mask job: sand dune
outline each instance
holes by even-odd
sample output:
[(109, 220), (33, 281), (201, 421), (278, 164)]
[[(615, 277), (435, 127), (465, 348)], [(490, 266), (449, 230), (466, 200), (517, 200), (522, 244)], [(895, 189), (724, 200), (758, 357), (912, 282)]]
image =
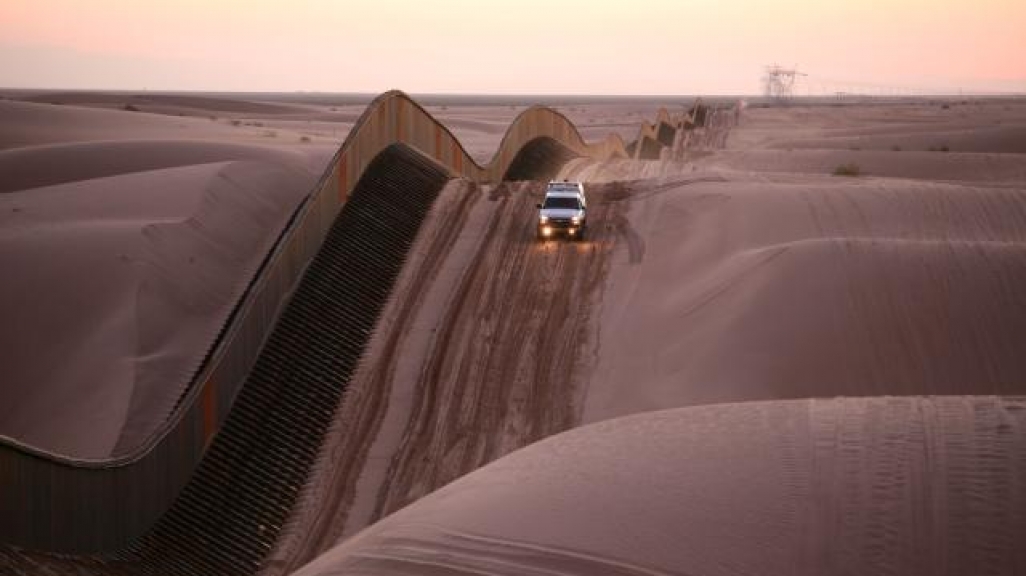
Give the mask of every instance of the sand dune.
[[(1016, 154), (806, 150), (745, 150), (712, 151), (674, 169), (649, 170), (621, 163), (608, 166), (571, 165), (568, 170), (599, 179), (641, 175), (651, 178), (625, 187), (631, 243), (613, 264), (599, 325), (600, 348), (586, 402), (585, 421), (668, 407), (723, 402), (814, 397), (941, 394), (1023, 394), (1026, 363), (1015, 345), (1026, 337), (1026, 301), (1017, 287), (1026, 282), (1026, 166)], [(748, 130), (759, 132), (780, 118), (760, 110), (766, 117), (734, 131), (731, 142), (755, 142)], [(871, 176), (855, 178), (830, 177), (830, 165), (854, 159)], [(810, 120), (790, 128), (776, 127), (775, 142), (797, 133), (822, 131), (821, 124)], [(815, 116), (851, 127), (841, 109)], [(897, 178), (877, 177), (888, 170)]]
[[(728, 139), (704, 138), (678, 162), (572, 161), (560, 176), (587, 179), (596, 201), (590, 243), (541, 246), (531, 240), (531, 186), (515, 185), (484, 191), (456, 183), (412, 253), (423, 256), (383, 318), (320, 470), (325, 475), (300, 511), (322, 524), (309, 542), (293, 533), (288, 544), (308, 555), (495, 457), (498, 461), (404, 507), (316, 560), (299, 574), (357, 573), (650, 574), (1014, 573), (1026, 563), (1018, 543), (1026, 532), (1024, 357), (1018, 346), (1026, 334), (1026, 166), (1022, 161), (1026, 106), (997, 100), (974, 105), (800, 106), (749, 110)], [(182, 382), (289, 207), (308, 188), (326, 149), (257, 141), (268, 127), (301, 133), (306, 122), (324, 143), (346, 113), (312, 106), (226, 104), (225, 114), (266, 114), (259, 127), (144, 113), (0, 101), (0, 143), (0, 173), (18, 183), (0, 197), (0, 268), (20, 271), (13, 282), (0, 284), (0, 344), (13, 381), (47, 385), (0, 388), (0, 432), (66, 453), (103, 456), (140, 440), (175, 400)], [(455, 106), (441, 112), (473, 154), (488, 153), (516, 108)], [(631, 140), (648, 104), (575, 105), (567, 111), (587, 135), (616, 131)], [(170, 99), (144, 104), (164, 114), (212, 103)], [(830, 175), (842, 163), (856, 163), (864, 175), (852, 179)], [(501, 456), (562, 428), (591, 425)], [(359, 420), (360, 436), (346, 436), (345, 424)], [(286, 570), (292, 550), (267, 570)], [(113, 99), (82, 105), (116, 107)]]
[(17, 271), (0, 284), (0, 314), (6, 319), (0, 337), (7, 386), (0, 387), (0, 433), (58, 453), (88, 457), (107, 456), (119, 446), (135, 446), (163, 420), (192, 376), (234, 304), (299, 199), (309, 191), (318, 175), (285, 163), (241, 159), (145, 171), (0, 195), (0, 268)]
[[(509, 298), (520, 321), (502, 323), (461, 293), (435, 305), (410, 329), (387, 327), (412, 350), (437, 350), (425, 361), (405, 356), (397, 377), (372, 346), (366, 363), (391, 395), (379, 435), (355, 494), (336, 512), (346, 529), (317, 533), (320, 538), (341, 534), (340, 544), (298, 574), (525, 574), (711, 574), (970, 573), (978, 561), (1006, 575), (1022, 561), (1013, 542), (1026, 532), (1021, 460), (1026, 363), (1016, 344), (1026, 338), (1026, 302), (1018, 288), (1026, 282), (1026, 173), (1006, 139), (1026, 125), (1021, 116), (1003, 116), (1007, 130), (938, 123), (939, 106), (758, 109), (725, 139), (700, 137), (681, 162), (571, 161), (559, 176), (587, 180), (596, 211), (589, 243), (548, 247), (555, 262), (568, 261), (577, 250), (608, 261), (597, 291), (601, 312), (590, 311), (593, 333), (575, 336), (576, 351), (553, 343), (528, 362), (539, 369), (558, 356), (577, 416), (570, 424), (601, 422), (530, 445), (423, 498), (348, 538), (364, 519), (428, 492), (445, 476), (454, 477), (535, 437), (534, 422), (558, 422), (566, 407), (531, 379), (500, 367), (534, 345), (500, 346), (503, 329), (530, 326), (535, 335), (576, 325), (590, 312)], [(887, 139), (964, 130), (979, 140), (976, 153), (850, 149), (832, 140), (887, 132)], [(588, 277), (517, 255), (529, 229), (498, 249), (522, 271), (516, 277), (495, 276), (504, 289), (523, 279), (546, 290), (554, 282), (581, 299), (594, 293), (576, 287)], [(491, 368), (443, 377), (433, 393), (421, 393), (427, 367), (451, 361)], [(480, 335), (474, 342), (450, 348), (437, 343), (456, 326)], [(832, 177), (836, 165), (856, 161), (868, 176)], [(454, 250), (444, 265), (447, 275), (474, 268)], [(393, 446), (425, 446), (411, 457)], [(418, 432), (410, 433), (406, 414), (416, 414)], [(492, 390), (503, 390), (511, 400), (493, 400)], [(485, 242), (464, 229), (459, 238)]]
[(732, 134), (729, 143), (729, 148), (783, 148), (850, 149), (900, 151), (926, 151), (947, 146), (950, 151), (969, 152), (1020, 153), (1026, 151), (1023, 136), (1025, 129), (1026, 105), (1020, 100), (981, 100), (965, 104), (955, 104), (948, 107), (940, 106), (941, 102), (856, 106), (798, 106), (790, 108), (752, 109), (746, 113), (743, 129)]
[(146, 141), (135, 140), (118, 142), (92, 142), (26, 147), (0, 152), (0, 173), (5, 175), (0, 184), (0, 193), (18, 191), (64, 183), (182, 166), (247, 159), (303, 166), (304, 162), (301, 156), (263, 147), (239, 144), (182, 140), (178, 141)]
[(603, 422), (551, 437), (470, 474), (375, 525), (296, 572), (297, 576), (340, 574), (549, 574), (568, 575), (907, 574), (965, 574), (976, 573), (1015, 574), (1026, 558), (1015, 536), (1026, 533), (1026, 486), (1022, 474), (1026, 432), (1026, 404), (1021, 400), (987, 397), (889, 398), (743, 403), (655, 412)]
[[(250, 101), (244, 97), (106, 93), (12, 94), (0, 102), (0, 173), (1, 265), (18, 273), (3, 286), (2, 313), (13, 320), (0, 327), (8, 376), (3, 391), (0, 432), (43, 449), (76, 456), (104, 456), (139, 441), (159, 422), (203, 353), (226, 310), (291, 208), (312, 185), (364, 106), (345, 104)], [(523, 106), (481, 107), (475, 104), (446, 107), (461, 133), (491, 155), (504, 126)], [(129, 103), (139, 112), (120, 109)]]
[(4, 356), (4, 386), (0, 386), (0, 433), (41, 449), (76, 457), (103, 457), (122, 452), (144, 440), (168, 415), (260, 261), (302, 197), (309, 193), (335, 148), (314, 143), (271, 141), (250, 128), (192, 118), (176, 118), (144, 113), (3, 101), (0, 108), (0, 268), (9, 271), (0, 287), (0, 347)]
[(125, 140), (135, 137), (152, 139), (179, 138), (189, 133), (188, 128), (202, 126), (205, 132), (213, 132), (218, 136), (225, 136), (231, 133), (231, 127), (191, 118), (174, 118), (151, 114), (129, 113), (124, 111), (31, 103), (15, 101), (0, 101), (0, 150), (49, 144), (66, 144), (71, 142)]
[(1015, 126), (978, 127), (971, 129), (935, 130), (921, 129), (911, 126), (898, 126), (888, 130), (889, 134), (881, 134), (876, 131), (870, 132), (860, 132), (855, 136), (848, 136), (834, 132), (827, 138), (808, 138), (774, 143), (771, 148), (870, 150), (899, 151), (935, 151), (1005, 153), (1018, 154), (1026, 153), (1026, 128)]
[(770, 174), (777, 173), (831, 175), (839, 166), (855, 164), (863, 175), (924, 180), (979, 182), (1020, 182), (1026, 179), (1026, 157), (1020, 154), (991, 154), (924, 152), (920, 151), (898, 152), (863, 150), (794, 150), (790, 151), (780, 150), (762, 150), (728, 151), (698, 161), (697, 166), (714, 169), (729, 169)]
[[(348, 133), (353, 121), (350, 114), (330, 114), (328, 122), (321, 113), (311, 113), (298, 119), (290, 117), (284, 121), (276, 116), (270, 119), (241, 116), (237, 118), (208, 115), (193, 117), (67, 105), (56, 105), (0, 100), (0, 150), (46, 145), (92, 142), (119, 142), (141, 140), (180, 140), (259, 145), (284, 149), (296, 149), (305, 155), (313, 151), (328, 158)], [(305, 135), (309, 142), (301, 140)]]

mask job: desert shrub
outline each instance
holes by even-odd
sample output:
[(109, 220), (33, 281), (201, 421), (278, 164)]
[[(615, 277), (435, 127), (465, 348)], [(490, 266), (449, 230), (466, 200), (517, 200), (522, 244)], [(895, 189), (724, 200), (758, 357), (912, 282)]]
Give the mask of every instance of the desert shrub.
[(833, 176), (846, 176), (853, 177), (858, 176), (862, 173), (859, 165), (852, 163), (838, 165), (833, 172)]
[(902, 150), (901, 146), (897, 145), (893, 145), (891, 148), (891, 150), (897, 152)]
[(934, 152), (949, 152), (950, 150), (949, 146), (945, 144), (935, 146), (930, 146), (927, 151)]
[(126, 103), (123, 107), (123, 110), (128, 111), (135, 112), (139, 112), (140, 110), (139, 108), (131, 104)]
[(272, 130), (265, 130), (263, 134), (266, 138), (267, 137), (273, 138), (277, 136), (277, 132)]
[(241, 120), (236, 119), (232, 119), (231, 121), (231, 125), (235, 126), (239, 126), (242, 124)]
[(307, 143), (311, 142), (311, 138), (308, 136), (304, 135), (299, 138), (300, 142)]
[(945, 110), (950, 109), (950, 105), (946, 103), (942, 105), (941, 108)]

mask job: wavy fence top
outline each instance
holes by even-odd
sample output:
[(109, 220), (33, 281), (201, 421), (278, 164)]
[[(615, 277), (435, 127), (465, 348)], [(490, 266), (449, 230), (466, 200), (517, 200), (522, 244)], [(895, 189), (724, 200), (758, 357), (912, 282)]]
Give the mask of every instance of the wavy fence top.
[[(384, 149), (394, 144), (403, 144), (441, 165), (454, 177), (462, 177), (485, 183), (501, 181), (520, 149), (538, 138), (551, 138), (578, 155), (599, 159), (628, 157), (622, 139), (613, 133), (601, 142), (591, 143), (584, 141), (574, 124), (561, 113), (543, 106), (534, 106), (519, 114), (508, 128), (491, 160), (483, 165), (477, 163), (451, 131), (415, 101), (401, 91), (389, 91), (374, 99), (359, 118), (310, 195), (298, 206), (290, 220), (291, 224), (317, 200), (318, 192), (327, 182), (335, 180), (338, 194), (343, 199), (349, 195), (372, 160)], [(163, 426), (141, 445), (110, 458), (80, 458), (56, 452), (37, 449), (14, 438), (0, 435), (0, 448), (13, 448), (33, 453), (38, 456), (79, 466), (107, 466), (127, 463), (156, 442), (168, 426)], [(290, 235), (295, 234), (295, 226), (290, 224), (281, 234), (272, 253), (277, 252)], [(237, 315), (237, 309), (222, 332), (219, 342), (224, 339)], [(268, 265), (265, 261), (252, 284), (256, 284)], [(179, 412), (187, 404), (188, 392), (179, 403)], [(217, 354), (212, 353), (205, 366), (215, 361)]]
[(519, 114), (506, 131), (492, 160), (484, 165), (477, 164), (454, 135), (417, 103), (401, 92), (391, 91), (378, 97), (359, 120), (343, 146), (337, 159), (347, 186), (350, 190), (370, 161), (387, 146), (399, 143), (406, 145), (444, 166), (451, 174), (484, 183), (500, 181), (503, 177), (519, 151), (537, 138), (548, 138), (556, 141), (578, 155), (599, 159), (628, 157), (622, 139), (617, 135), (610, 135), (603, 141), (596, 143), (585, 142), (574, 124), (561, 113), (543, 106), (534, 106)]
[[(543, 138), (557, 143), (575, 154), (599, 160), (630, 157), (620, 136), (612, 135), (598, 143), (586, 143), (570, 120), (550, 108), (535, 106), (523, 112), (511, 123), (490, 163), (478, 165), (453, 134), (411, 98), (396, 90), (379, 95), (362, 114), (315, 187), (296, 210), (220, 331), (200, 369), (192, 377), (170, 418), (158, 423), (142, 442), (110, 457), (86, 459), (39, 449), (9, 437), (0, 437), (0, 509), (5, 520), (0, 525), (0, 540), (43, 549), (66, 550), (101, 550), (121, 545), (144, 531), (166, 509), (182, 489), (221, 426), (290, 294), (320, 247), (332, 223), (372, 161), (387, 148), (399, 143), (434, 161), (452, 175), (483, 182), (500, 182), (521, 152)], [(669, 118), (662, 110), (659, 119)]]

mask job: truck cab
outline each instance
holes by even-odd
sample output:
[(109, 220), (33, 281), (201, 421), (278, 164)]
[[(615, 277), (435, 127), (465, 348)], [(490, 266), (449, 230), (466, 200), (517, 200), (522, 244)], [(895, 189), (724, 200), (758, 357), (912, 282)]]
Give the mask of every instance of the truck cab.
[(537, 205), (538, 210), (537, 237), (543, 240), (558, 236), (564, 236), (570, 239), (579, 240), (583, 239), (585, 234), (587, 225), (586, 198), (583, 184), (579, 182), (564, 182), (550, 182), (547, 187), (544, 201)]

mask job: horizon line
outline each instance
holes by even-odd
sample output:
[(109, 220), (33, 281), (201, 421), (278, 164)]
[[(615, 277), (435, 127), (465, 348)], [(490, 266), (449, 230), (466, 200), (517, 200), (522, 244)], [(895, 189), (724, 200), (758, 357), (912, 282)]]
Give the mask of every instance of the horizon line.
[[(414, 97), (487, 97), (518, 98), (626, 98), (630, 99), (661, 98), (745, 98), (775, 100), (781, 99), (763, 94), (748, 92), (701, 93), (580, 93), (562, 92), (540, 93), (486, 92), (408, 91), (396, 88), (377, 91), (356, 90), (352, 91), (308, 90), (301, 89), (245, 90), (203, 88), (176, 89), (160, 88), (97, 88), (28, 86), (0, 86), (0, 91), (109, 93), (224, 94), (276, 94), (374, 97), (392, 90), (398, 90)], [(854, 91), (840, 91), (815, 94), (796, 94), (782, 100), (796, 100), (820, 98), (852, 97), (878, 99), (986, 97), (1013, 97), (1026, 96), (1026, 91), (967, 90), (958, 92), (926, 91), (915, 93), (897, 93), (889, 94)]]

